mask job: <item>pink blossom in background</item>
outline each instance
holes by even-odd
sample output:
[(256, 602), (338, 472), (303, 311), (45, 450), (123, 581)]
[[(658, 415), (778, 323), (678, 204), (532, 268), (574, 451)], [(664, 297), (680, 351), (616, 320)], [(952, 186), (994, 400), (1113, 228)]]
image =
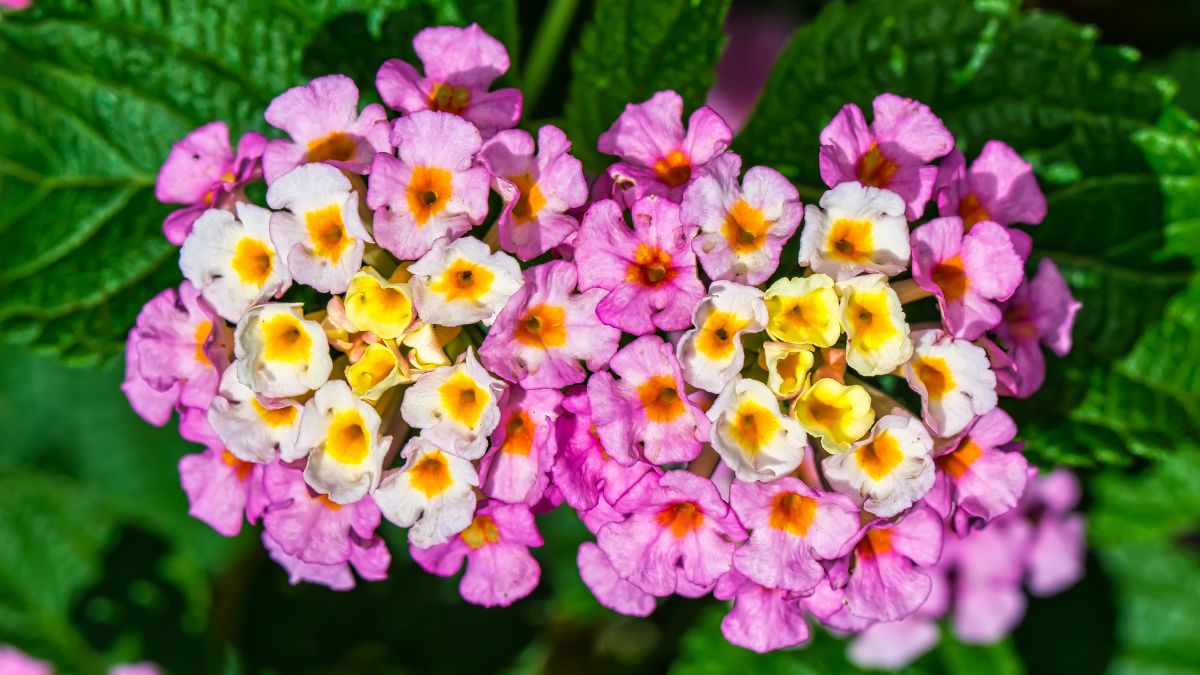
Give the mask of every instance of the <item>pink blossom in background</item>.
[(739, 2), (733, 4), (726, 19), (725, 30), (728, 39), (717, 66), (715, 81), (706, 98), (706, 105), (714, 109), (729, 125), (735, 133), (741, 130), (752, 110), (777, 58), (797, 26), (798, 18), (790, 7), (783, 5), (764, 7)]

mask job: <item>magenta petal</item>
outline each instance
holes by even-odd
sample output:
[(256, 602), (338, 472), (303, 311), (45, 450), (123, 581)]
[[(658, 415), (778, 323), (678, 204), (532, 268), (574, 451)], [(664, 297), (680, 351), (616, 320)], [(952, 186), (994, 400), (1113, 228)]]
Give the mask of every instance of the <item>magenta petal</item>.
[(819, 166), (822, 180), (831, 188), (843, 182), (857, 180), (857, 164), (860, 157), (866, 153), (874, 142), (874, 137), (867, 125), (861, 108), (851, 103), (843, 106), (821, 133), (820, 138)]
[(287, 571), (290, 584), (296, 585), (302, 581), (323, 585), (333, 590), (342, 591), (351, 589), (356, 585), (349, 565), (345, 563), (326, 565), (307, 563), (286, 553), (280, 545), (265, 532), (261, 535), (263, 543), (270, 557), (283, 567)]
[(625, 615), (642, 617), (650, 615), (654, 611), (656, 604), (654, 596), (644, 592), (636, 586), (620, 578), (605, 554), (597, 545), (591, 542), (585, 542), (578, 547), (577, 564), (583, 581), (593, 593), (601, 605)]
[(894, 670), (902, 668), (933, 648), (940, 640), (940, 632), (936, 622), (926, 617), (914, 615), (900, 621), (874, 624), (855, 637), (847, 649), (847, 656), (850, 661), (861, 668), (876, 668)]
[(735, 570), (725, 575), (718, 582), (713, 595), (720, 599), (734, 599), (732, 607), (722, 621), (722, 634), (733, 644), (761, 653), (801, 644), (809, 639), (809, 629), (804, 617), (804, 609), (799, 596), (788, 592), (766, 588), (747, 579)]
[(466, 27), (442, 26), (427, 28), (419, 32), (413, 39), (413, 47), (424, 66), (427, 76), (434, 81), (473, 88), (487, 89), (496, 78), (508, 71), (510, 63), (506, 49), (500, 41), (487, 34), (478, 24), (473, 23)]
[(183, 456), (179, 463), (180, 480), (189, 500), (189, 514), (208, 524), (219, 533), (228, 537), (236, 536), (240, 531), (245, 517), (247, 498), (253, 480), (260, 480), (261, 469), (253, 465), (246, 464), (230, 456), (232, 462), (223, 461), (223, 451), (210, 449), (201, 453)]
[(197, 205), (211, 192), (214, 183), (222, 180), (223, 175), (231, 170), (234, 157), (229, 138), (229, 130), (224, 122), (216, 121), (199, 127), (174, 145), (156, 180), (155, 195), (159, 202)]

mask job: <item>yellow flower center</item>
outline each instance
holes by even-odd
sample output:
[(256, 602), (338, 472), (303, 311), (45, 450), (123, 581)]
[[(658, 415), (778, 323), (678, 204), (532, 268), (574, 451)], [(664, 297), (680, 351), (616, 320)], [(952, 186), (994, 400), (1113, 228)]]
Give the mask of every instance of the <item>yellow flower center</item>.
[(876, 143), (873, 143), (866, 153), (859, 158), (856, 169), (857, 177), (862, 184), (873, 187), (887, 188), (898, 169), (898, 165), (884, 156)]
[(768, 223), (760, 210), (751, 206), (743, 199), (739, 199), (727, 215), (722, 225), (722, 233), (733, 250), (739, 254), (751, 253), (759, 250), (764, 244), (769, 227)]
[(478, 423), (487, 404), (490, 400), (490, 396), (487, 391), (480, 387), (470, 376), (462, 372), (458, 372), (439, 387), (439, 393), (442, 407), (452, 419), (470, 428), (474, 428)]
[(232, 468), (237, 479), (244, 482), (253, 470), (254, 464), (239, 459), (228, 450), (222, 450), (221, 459), (224, 464)]
[(965, 272), (962, 257), (958, 255), (935, 265), (931, 275), (935, 284), (941, 289), (946, 300), (952, 302), (962, 299), (965, 295), (969, 286), (969, 279)]
[(745, 401), (739, 404), (730, 422), (730, 433), (741, 448), (751, 454), (756, 454), (762, 450), (782, 427), (777, 410), (773, 411), (754, 401)]
[(828, 232), (826, 242), (826, 248), (831, 257), (847, 262), (856, 263), (862, 263), (868, 261), (873, 250), (873, 223), (868, 220), (855, 220), (842, 218), (833, 222)]
[(242, 281), (253, 286), (260, 287), (265, 284), (273, 269), (272, 256), (270, 249), (260, 240), (248, 237), (244, 237), (237, 243), (232, 261), (232, 267)]
[(878, 349), (900, 333), (891, 319), (886, 290), (862, 291), (852, 293), (847, 304), (846, 316), (853, 330), (853, 340), (859, 348), (870, 351)]
[(517, 340), (523, 344), (544, 349), (563, 346), (567, 339), (567, 329), (565, 321), (565, 310), (562, 306), (542, 304), (529, 308), (517, 324), (514, 334)]
[(370, 440), (362, 415), (357, 409), (346, 409), (335, 414), (326, 432), (325, 452), (335, 460), (341, 463), (355, 465), (361, 463), (368, 455)]
[(341, 131), (337, 131), (315, 140), (308, 142), (307, 147), (306, 161), (310, 163), (320, 162), (328, 160), (341, 161), (348, 161), (352, 159), (357, 145), (352, 137)]
[(464, 258), (458, 258), (453, 262), (442, 272), (441, 276), (430, 284), (430, 290), (443, 296), (446, 302), (452, 302), (460, 300), (478, 300), (490, 290), (495, 277), (494, 273), (485, 267)]
[(212, 365), (204, 350), (204, 347), (213, 329), (212, 321), (207, 320), (197, 323), (193, 336), (196, 344), (193, 356), (196, 362), (208, 366)]
[(781, 492), (773, 498), (769, 515), (768, 524), (772, 529), (781, 530), (793, 535), (804, 536), (814, 521), (817, 509), (817, 500), (794, 492)]
[(733, 353), (736, 347), (736, 334), (745, 327), (748, 321), (732, 313), (720, 311), (713, 311), (706, 318), (696, 337), (696, 346), (699, 352), (711, 360), (720, 361), (728, 359)]
[(306, 360), (312, 351), (313, 346), (311, 337), (304, 331), (299, 318), (289, 313), (281, 313), (263, 322), (262, 331), (264, 346), (264, 358), (269, 361), (294, 363)]
[(899, 448), (899, 444), (893, 436), (885, 431), (879, 434), (870, 442), (863, 445), (855, 450), (855, 459), (860, 468), (873, 480), (877, 481), (890, 474), (903, 460), (903, 456)]
[(955, 479), (960, 479), (968, 472), (971, 465), (982, 456), (982, 448), (968, 438), (957, 450), (936, 459), (938, 467)]
[(989, 212), (975, 193), (969, 192), (961, 199), (959, 207), (959, 214), (963, 221), (965, 227), (965, 231), (969, 232), (972, 226), (976, 223), (991, 219)]
[(644, 408), (647, 419), (657, 423), (669, 423), (684, 412), (685, 408), (672, 375), (657, 375), (649, 378), (637, 387), (638, 394)]
[(930, 357), (922, 356), (917, 358), (913, 368), (916, 375), (926, 389), (927, 394), (930, 400), (938, 401), (948, 392), (955, 388), (955, 381), (946, 359), (939, 357)]
[(658, 178), (669, 186), (674, 187), (687, 183), (691, 176), (691, 164), (687, 156), (680, 150), (676, 149), (656, 161), (653, 168)]
[(671, 281), (676, 273), (669, 254), (663, 250), (643, 244), (639, 244), (635, 252), (634, 259), (627, 269), (626, 279), (645, 287), (653, 288)]
[(315, 255), (325, 258), (332, 262), (338, 261), (346, 249), (351, 245), (352, 239), (346, 231), (342, 216), (342, 207), (337, 204), (305, 213), (305, 223), (313, 249)]
[(460, 535), (461, 539), (472, 549), (478, 549), (490, 543), (496, 543), (500, 541), (500, 534), (493, 518), (485, 515), (475, 516), (472, 522)]
[(408, 472), (410, 485), (430, 499), (442, 493), (451, 486), (453, 480), (446, 457), (441, 451), (431, 451), (420, 459)]
[(892, 552), (892, 536), (890, 530), (878, 529), (873, 529), (868, 531), (862, 540), (856, 546), (856, 553), (860, 556), (866, 558), (873, 558), (877, 556), (886, 555)]
[(428, 103), (431, 110), (456, 114), (461, 114), (469, 104), (471, 91), (467, 88), (455, 86), (444, 83), (434, 83), (429, 94)]
[(505, 426), (505, 440), (501, 450), (505, 453), (525, 456), (529, 454), (533, 446), (536, 426), (526, 411), (518, 410), (510, 419)]
[(521, 192), (511, 211), (513, 217), (518, 224), (524, 224), (534, 220), (547, 201), (541, 191), (536, 180), (528, 174), (522, 174), (511, 179)]
[(669, 505), (664, 508), (657, 514), (656, 519), (659, 525), (669, 530), (674, 537), (682, 538), (699, 529), (704, 521), (704, 515), (698, 505), (693, 502), (682, 502)]
[(447, 170), (437, 167), (415, 166), (412, 171), (406, 195), (409, 208), (418, 226), (422, 226), (444, 209), (452, 195), (451, 173)]
[(251, 403), (252, 407), (257, 414), (261, 421), (269, 427), (275, 428), (292, 425), (299, 413), (299, 408), (290, 405), (275, 409), (267, 408), (260, 403), (256, 398), (252, 398)]

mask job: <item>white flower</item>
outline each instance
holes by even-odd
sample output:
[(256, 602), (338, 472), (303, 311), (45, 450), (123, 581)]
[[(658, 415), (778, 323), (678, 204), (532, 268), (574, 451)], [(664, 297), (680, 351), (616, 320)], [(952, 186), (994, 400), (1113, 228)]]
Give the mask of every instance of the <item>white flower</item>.
[(275, 180), (268, 189), (266, 199), (272, 209), (287, 209), (272, 214), (270, 224), (271, 239), (296, 282), (308, 285), (321, 292), (340, 293), (346, 289), (351, 277), (361, 266), (365, 243), (373, 240), (358, 215), (359, 197), (344, 174), (334, 167), (323, 163), (303, 164)]
[(889, 517), (899, 514), (925, 495), (932, 487), (934, 480), (934, 462), (930, 455), (934, 443), (925, 427), (919, 420), (907, 415), (885, 415), (878, 420), (869, 436), (855, 445), (849, 453), (828, 456), (823, 462), (824, 475), (835, 489), (848, 496), (866, 510), (880, 517)]
[(298, 396), (318, 388), (328, 380), (332, 367), (326, 335), (319, 323), (302, 318), (300, 303), (270, 303), (252, 308), (239, 320), (235, 332), (235, 351), (238, 379), (258, 394), (271, 398)]
[(778, 401), (767, 386), (756, 380), (738, 378), (729, 384), (709, 409), (708, 416), (711, 420), (710, 441), (713, 447), (741, 481), (772, 480), (796, 470), (802, 460), (806, 445), (806, 435), (797, 422), (781, 414)]
[(305, 480), (316, 491), (328, 494), (332, 501), (343, 504), (357, 501), (374, 489), (380, 481), (383, 460), (391, 445), (391, 436), (379, 436), (381, 419), (371, 405), (355, 397), (345, 381), (333, 380), (321, 387), (305, 405), (294, 452), (280, 455), (284, 461), (294, 461), (308, 456), (304, 474)]
[(412, 277), (409, 282), (418, 314), (426, 323), (448, 326), (463, 325), (482, 321), (489, 326), (509, 298), (524, 284), (519, 262), (504, 252), (493, 252), (483, 242), (471, 237), (464, 237), (450, 243), (440, 238), (427, 253), (409, 267)]
[(257, 463), (270, 463), (281, 453), (293, 453), (302, 406), (289, 398), (259, 400), (253, 391), (239, 381), (235, 365), (230, 365), (222, 375), (217, 396), (213, 398), (207, 412), (207, 419), (213, 430), (232, 454), (243, 461)]
[(727, 281), (716, 281), (711, 284), (709, 295), (700, 302), (692, 316), (695, 328), (684, 333), (677, 346), (677, 354), (685, 380), (692, 385), (713, 393), (719, 393), (738, 375), (744, 364), (744, 349), (740, 339), (743, 334), (763, 331), (767, 320), (767, 312), (762, 293), (759, 289)]
[(838, 284), (841, 300), (840, 314), (843, 328), (847, 335), (846, 363), (863, 376), (874, 376), (891, 372), (908, 361), (913, 349), (909, 335), (910, 329), (898, 297), (883, 275), (871, 274), (857, 277)]
[(819, 208), (810, 204), (805, 209), (805, 225), (801, 236), (799, 260), (801, 265), (808, 265), (816, 272), (828, 274), (838, 281), (844, 281), (865, 271), (879, 272), (893, 277), (907, 268), (911, 256), (908, 224), (904, 217), (905, 203), (899, 195), (887, 190), (865, 186), (857, 182), (843, 182), (822, 195)]
[(269, 227), (271, 212), (247, 202), (238, 202), (236, 220), (230, 212), (220, 209), (208, 209), (195, 221), (192, 231), (181, 247), (179, 264), (184, 276), (198, 288), (204, 298), (222, 318), (235, 322), (252, 306), (283, 294), (292, 283), (287, 269), (278, 256), (270, 237)]
[(408, 536), (411, 544), (424, 548), (442, 544), (471, 524), (476, 504), (476, 496), (472, 488), (478, 485), (478, 476), (471, 462), (444, 451), (425, 438), (418, 436), (410, 439), (401, 453), (406, 462), (400, 469), (388, 471), (372, 496), (385, 518), (401, 527), (411, 527)]
[(477, 360), (473, 349), (469, 348), (462, 361), (454, 365), (439, 367), (421, 376), (405, 393), (401, 408), (401, 416), (410, 426), (423, 430), (422, 435), (447, 452), (469, 460), (479, 459), (488, 446), (488, 437), (501, 420), (498, 401), (506, 385), (486, 371)]
[(948, 437), (959, 433), (967, 427), (971, 420), (992, 410), (997, 404), (996, 379), (986, 352), (971, 342), (953, 338), (937, 328), (914, 332), (914, 354), (904, 370), (909, 384), (922, 398), (923, 417), (934, 433), (941, 437)]

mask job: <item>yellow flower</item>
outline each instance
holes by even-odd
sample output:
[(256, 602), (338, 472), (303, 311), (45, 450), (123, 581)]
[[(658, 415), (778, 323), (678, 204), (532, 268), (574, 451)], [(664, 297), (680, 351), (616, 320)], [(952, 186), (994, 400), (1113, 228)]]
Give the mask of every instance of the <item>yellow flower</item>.
[(401, 336), (413, 320), (413, 306), (408, 287), (406, 283), (394, 283), (385, 279), (373, 268), (364, 267), (351, 278), (345, 296), (345, 315), (358, 331), (368, 331), (384, 339), (393, 339)]
[(838, 298), (831, 278), (823, 274), (815, 274), (808, 277), (786, 278), (778, 280), (767, 289), (765, 297), (769, 318), (767, 331), (774, 339), (795, 344), (829, 347), (836, 342), (841, 333), (838, 308)]
[(811, 347), (794, 345), (778, 342), (768, 342), (763, 344), (763, 364), (768, 374), (767, 384), (775, 395), (782, 398), (790, 398), (800, 392), (807, 386), (809, 373), (814, 363), (814, 355)]
[(829, 377), (818, 381), (799, 397), (795, 410), (795, 416), (807, 433), (821, 439), (822, 447), (831, 454), (839, 454), (849, 451), (851, 444), (861, 438), (870, 430), (875, 418), (871, 405), (871, 395), (860, 385), (844, 385)]

